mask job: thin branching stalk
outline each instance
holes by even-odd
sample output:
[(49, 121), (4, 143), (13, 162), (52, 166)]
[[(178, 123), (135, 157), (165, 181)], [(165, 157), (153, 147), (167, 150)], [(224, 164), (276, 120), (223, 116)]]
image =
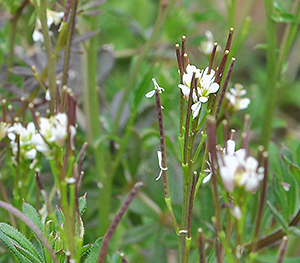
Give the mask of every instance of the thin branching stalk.
[(283, 261), (287, 246), (288, 240), (288, 236), (285, 236), (282, 238), (282, 242), (278, 258), (277, 263), (282, 263)]
[(78, 3), (78, 0), (73, 0), (71, 6), (71, 16), (69, 20), (69, 22), (67, 26), (67, 40), (65, 48), (64, 70), (63, 76), (63, 80), (62, 85), (67, 85), (68, 73), (69, 68), (69, 64), (71, 49), (72, 38), (74, 30), (75, 25), (75, 21)]
[(143, 185), (143, 183), (141, 182), (137, 182), (134, 186), (134, 187), (131, 191), (112, 222), (108, 229), (107, 233), (106, 233), (104, 238), (102, 244), (98, 259), (98, 263), (103, 263), (105, 259), (109, 243), (115, 231), (123, 216), (124, 215), (133, 199)]
[(217, 186), (217, 175), (215, 170), (215, 166), (217, 161), (216, 148), (216, 121), (214, 117), (210, 115), (207, 118), (208, 141), (208, 148), (211, 155), (211, 163), (212, 179), (213, 195), (215, 212), (217, 225), (219, 231), (222, 231), (221, 216), (219, 197)]
[(267, 188), (268, 178), (268, 155), (265, 151), (265, 153), (263, 153), (264, 161), (264, 176), (261, 193), (259, 204), (258, 212), (255, 227), (254, 233), (252, 241), (252, 246), (251, 251), (254, 252), (256, 251), (257, 246), (257, 242), (262, 219), (263, 211), (265, 205)]
[(235, 58), (232, 58), (228, 69), (226, 75), (225, 79), (218, 97), (218, 103), (217, 105), (215, 117), (216, 119), (217, 120), (225, 94), (232, 72), (235, 60)]
[(264, 116), (262, 124), (261, 144), (267, 151), (272, 131), (272, 126), (276, 105), (276, 101), (278, 85), (277, 81), (278, 77), (276, 68), (277, 62), (277, 58), (276, 54), (277, 50), (277, 40), (276, 23), (272, 19), (273, 14), (274, 10), (273, 0), (265, 0), (266, 20), (266, 24), (267, 44), (268, 48), (267, 49), (267, 75), (268, 81), (267, 88), (267, 92), (266, 96), (267, 100), (265, 104)]
[(206, 263), (205, 251), (203, 231), (202, 228), (200, 228), (198, 229), (199, 237), (199, 253), (200, 263)]
[(167, 169), (162, 171), (163, 180), (164, 184), (165, 198), (167, 198), (169, 197), (169, 193), (168, 174), (167, 167), (166, 148), (165, 138), (164, 129), (164, 125), (163, 118), (162, 107), (159, 92), (156, 88), (155, 91), (155, 96), (158, 119), (158, 122), (160, 138), (160, 142), (162, 158), (162, 167)]
[(221, 263), (222, 261), (221, 249), (221, 245), (219, 237), (219, 231), (220, 231), (218, 227), (217, 217), (216, 219), (215, 215), (213, 218), (212, 216), (212, 222), (214, 227), (215, 233), (215, 245), (216, 249), (215, 250), (217, 259), (217, 263)]
[[(9, 49), (7, 63), (7, 80), (10, 81), (12, 76), (11, 70), (13, 66), (14, 62), (14, 54), (15, 40), (17, 24), (18, 20), (21, 15), (23, 10), (29, 2), (29, 0), (24, 0), (20, 5), (15, 14), (11, 14), (10, 22), (9, 39)], [(14, 5), (14, 3), (12, 0), (11, 4)]]
[(54, 108), (56, 95), (56, 61), (55, 61), (50, 37), (48, 28), (47, 23), (47, 1), (45, 0), (41, 0), (40, 3), (39, 9), (37, 4), (37, 6), (36, 6), (39, 16), (41, 23), (42, 31), (44, 38), (44, 43), (47, 57), (48, 65), (47, 63), (48, 74), (48, 78), (50, 93), (51, 99), (49, 103), (49, 107), (52, 114), (54, 112)]
[[(179, 44), (176, 44), (175, 46), (176, 50), (176, 54), (178, 65), (179, 70), (180, 74), (180, 83), (183, 84), (183, 82), (182, 78), (184, 74), (184, 70), (182, 54), (181, 55)], [(184, 100), (182, 92), (180, 92), (180, 116), (179, 133), (179, 137), (182, 137), (183, 135), (183, 124), (184, 118), (183, 114), (184, 108)]]

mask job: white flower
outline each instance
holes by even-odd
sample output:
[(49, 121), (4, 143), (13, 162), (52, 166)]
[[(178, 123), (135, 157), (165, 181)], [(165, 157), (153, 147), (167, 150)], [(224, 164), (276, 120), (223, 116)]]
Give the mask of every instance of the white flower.
[[(32, 142), (36, 145), (36, 149), (46, 155), (50, 153), (52, 147), (62, 147), (65, 143), (65, 141), (68, 135), (68, 119), (66, 113), (58, 113), (58, 114), (49, 118), (42, 118), (44, 117), (39, 118), (39, 133), (35, 134)], [(74, 145), (73, 141), (75, 136), (76, 132), (75, 127), (71, 126), (70, 127), (72, 149)]]
[(155, 91), (156, 89), (159, 93), (163, 93), (161, 92), (166, 91), (161, 87), (160, 87), (155, 79), (156, 78), (152, 78), (153, 84), (154, 82), (154, 88), (155, 86), (154, 90), (151, 91), (145, 94), (146, 99), (147, 98), (149, 98), (153, 97), (154, 93), (155, 95)]
[(258, 167), (258, 161), (254, 157), (250, 156), (246, 157), (246, 149), (241, 149), (235, 152), (234, 150), (235, 144), (232, 139), (227, 142), (227, 153), (221, 152), (218, 153), (219, 172), (225, 187), (228, 192), (232, 192), (236, 186), (243, 187), (248, 191), (253, 192), (257, 190), (264, 175), (264, 171), (263, 167)]
[[(200, 46), (199, 47), (202, 52), (206, 55), (210, 55), (212, 53), (214, 46), (214, 39), (213, 35), (211, 31), (207, 30), (206, 32), (205, 30), (205, 35), (207, 39), (206, 41), (201, 42)], [(217, 46), (217, 50), (215, 51), (219, 51), (221, 47)]]
[(162, 172), (168, 170), (168, 169), (167, 167), (163, 167), (162, 164), (162, 155), (161, 151), (157, 151), (158, 159), (159, 166), (160, 168), (160, 172), (157, 178), (156, 179), (157, 182), (161, 177), (162, 175)]
[[(61, 21), (64, 16), (64, 12), (56, 12), (49, 9), (47, 9), (47, 26), (49, 30), (52, 24), (54, 24), (57, 26), (59, 25)], [(44, 42), (44, 37), (42, 33), (41, 32), (41, 28), (42, 28), (40, 19), (37, 19), (35, 29), (32, 36), (34, 42)], [(49, 32), (50, 34), (53, 32)]]
[(20, 155), (24, 157), (25, 159), (29, 159), (31, 160), (35, 159), (37, 152), (32, 141), (32, 139), (35, 133), (36, 133), (35, 126), (33, 122), (28, 123), (27, 127), (25, 129), (21, 123), (17, 122), (12, 125), (12, 126), (8, 128), (7, 133), (8, 138), (11, 140), (10, 145), (11, 146), (13, 155), (17, 155), (18, 151), (18, 143), (16, 140), (18, 135), (19, 137)]
[(197, 69), (194, 65), (188, 65), (186, 68), (186, 74), (185, 72), (182, 79), (184, 84), (179, 84), (178, 86), (181, 90), (186, 100), (188, 100), (191, 89), (191, 82), (193, 74), (195, 73), (195, 77), (199, 80), (196, 90), (197, 91), (193, 90), (192, 98), (193, 100), (193, 104), (191, 108), (193, 114), (193, 118), (197, 117), (199, 113), (201, 108), (201, 104), (207, 102), (210, 94), (215, 93), (219, 90), (219, 84), (214, 82), (215, 78), (215, 72), (212, 68), (208, 74), (209, 67), (204, 70)]
[(241, 84), (238, 83), (234, 85), (234, 88), (230, 88), (229, 92), (226, 92), (226, 97), (229, 101), (232, 106), (233, 106), (234, 110), (238, 111), (244, 109), (246, 109), (250, 103), (250, 99), (248, 98), (242, 98), (246, 93), (246, 91)]

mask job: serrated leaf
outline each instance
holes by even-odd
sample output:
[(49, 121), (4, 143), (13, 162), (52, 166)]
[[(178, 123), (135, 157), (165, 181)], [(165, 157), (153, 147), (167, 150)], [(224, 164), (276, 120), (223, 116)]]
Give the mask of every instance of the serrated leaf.
[(92, 244), (88, 244), (83, 246), (82, 247), (80, 253), (81, 257), (85, 255), (93, 246)]
[(268, 201), (267, 200), (267, 205), (269, 208), (271, 212), (276, 219), (278, 223), (282, 226), (286, 233), (287, 231), (288, 233), (288, 228), (289, 228), (288, 224), (283, 217), (272, 204)]
[(39, 215), (35, 208), (31, 205), (29, 204), (24, 202), (22, 208), (24, 214), (40, 229), (43, 234), (43, 227), (40, 216)]
[[(21, 233), (17, 230), (11, 226), (5, 223), (0, 223), (0, 238), (5, 244), (18, 258), (21, 262), (25, 262), (19, 259), (26, 258), (30, 259), (29, 260), (34, 257), (38, 260), (33, 262), (40, 262), (42, 263), (43, 261), (40, 255), (36, 249), (30, 241)], [(29, 261), (27, 262), (31, 262), (33, 261)]]
[(85, 195), (81, 197), (80, 197), (78, 201), (79, 203), (79, 212), (81, 216), (83, 215), (86, 210), (87, 206), (87, 200), (85, 196)]
[(45, 261), (42, 261), (34, 256), (34, 255), (31, 254), (30, 251), (27, 250), (22, 247), (16, 246), (15, 245), (16, 251), (17, 249), (19, 253), (20, 251), (20, 255), (21, 254), (27, 259), (31, 261), (29, 262), (39, 263), (39, 262), (43, 263)]
[(89, 252), (87, 253), (89, 253), (87, 257), (84, 261), (84, 263), (92, 263), (97, 262), (101, 246), (102, 242), (102, 238), (97, 239), (94, 243), (93, 246)]
[(1, 231), (0, 232), (0, 238), (1, 240), (4, 244), (16, 257), (19, 261), (19, 262), (26, 263), (31, 263), (31, 261), (30, 261), (21, 254), (16, 248), (8, 237)]

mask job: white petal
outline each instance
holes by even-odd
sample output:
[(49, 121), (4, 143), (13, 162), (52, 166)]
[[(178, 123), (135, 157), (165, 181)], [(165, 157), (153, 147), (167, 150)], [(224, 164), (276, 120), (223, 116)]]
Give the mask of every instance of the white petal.
[(75, 138), (76, 132), (77, 132), (75, 127), (72, 125), (71, 124), (69, 128), (70, 130), (70, 139), (71, 149), (74, 150), (75, 150)]
[(31, 149), (31, 150), (26, 152), (25, 154), (27, 158), (31, 160), (35, 159), (37, 153), (36, 149)]
[(219, 89), (219, 84), (217, 83), (213, 83), (209, 88), (209, 93), (216, 93)]
[(208, 97), (201, 96), (199, 100), (201, 101), (199, 102), (206, 103), (208, 101)]
[(250, 103), (250, 99), (248, 98), (244, 98), (240, 100), (239, 103), (239, 108), (240, 110), (245, 109), (247, 108)]
[(154, 93), (155, 95), (155, 90), (153, 90), (145, 94), (146, 99), (147, 98), (149, 98), (153, 97)]
[(44, 38), (42, 33), (38, 30), (34, 30), (32, 37), (33, 41), (36, 42), (44, 42)]
[(211, 172), (210, 174), (209, 174), (204, 178), (202, 183), (205, 184), (211, 180), (212, 174)]
[(235, 151), (235, 141), (233, 140), (227, 140), (227, 154), (229, 155), (233, 155)]
[(50, 101), (51, 100), (50, 91), (48, 88), (45, 95), (45, 99), (48, 101)]
[(195, 119), (198, 115), (201, 107), (201, 103), (200, 101), (196, 103), (191, 106), (191, 109), (193, 113), (193, 119)]
[(186, 99), (188, 98), (190, 92), (190, 88), (184, 85), (180, 84), (178, 86), (181, 90)]

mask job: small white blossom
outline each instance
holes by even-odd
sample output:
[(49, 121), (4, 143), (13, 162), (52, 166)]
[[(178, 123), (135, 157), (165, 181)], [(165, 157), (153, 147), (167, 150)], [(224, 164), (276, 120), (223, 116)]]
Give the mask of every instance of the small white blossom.
[(233, 107), (235, 111), (246, 109), (250, 103), (250, 99), (248, 98), (242, 98), (246, 93), (246, 91), (241, 84), (238, 83), (234, 85), (234, 88), (230, 88), (229, 92), (226, 92), (226, 97), (229, 101), (230, 103)]
[(48, 101), (52, 100), (51, 99), (50, 91), (51, 90), (47, 89), (45, 95), (45, 99)]
[(236, 186), (243, 187), (248, 191), (253, 192), (257, 190), (264, 175), (264, 171), (263, 167), (258, 167), (258, 161), (254, 157), (250, 156), (246, 157), (246, 149), (239, 149), (238, 151), (234, 151), (235, 144), (232, 139), (227, 142), (227, 153), (219, 152), (218, 156), (219, 172), (225, 187), (228, 192), (232, 192)]
[[(47, 26), (49, 30), (52, 24), (53, 24), (57, 26), (59, 25), (61, 21), (64, 16), (64, 12), (57, 12), (50, 10), (52, 9), (47, 9), (46, 14), (47, 12)], [(40, 19), (37, 19), (35, 29), (32, 36), (34, 42), (44, 42), (44, 37), (42, 33), (41, 32), (41, 28), (42, 28)], [(53, 32), (49, 32), (50, 34)]]
[(157, 182), (161, 177), (162, 175), (162, 172), (168, 170), (168, 169), (167, 167), (163, 167), (162, 164), (162, 155), (161, 151), (157, 151), (158, 159), (159, 166), (160, 170), (160, 172), (157, 178), (156, 179)]
[(153, 84), (154, 82), (154, 88), (155, 86), (154, 90), (152, 90), (149, 92), (145, 94), (146, 99), (147, 98), (149, 98), (153, 97), (154, 93), (155, 95), (155, 91), (156, 89), (159, 93), (163, 93), (161, 92), (166, 91), (161, 87), (160, 87), (155, 79), (156, 78), (152, 78)]
[[(213, 35), (211, 31), (207, 30), (206, 32), (205, 30), (205, 35), (207, 39), (206, 41), (201, 42), (200, 46), (199, 47), (202, 52), (206, 55), (210, 55), (212, 53), (214, 46), (214, 39)], [(217, 45), (217, 51), (221, 50), (220, 49), (219, 45), (218, 47)]]
[[(35, 134), (33, 138), (33, 142), (36, 146), (36, 149), (46, 155), (49, 155), (52, 147), (62, 147), (65, 143), (65, 141), (68, 135), (68, 119), (66, 113), (58, 113), (58, 114), (49, 118), (42, 118), (44, 117), (39, 118), (39, 133)], [(72, 129), (70, 125), (71, 143), (73, 149), (74, 143), (73, 141), (76, 133), (76, 129)]]
[(188, 65), (186, 68), (186, 74), (185, 72), (182, 79), (184, 84), (179, 84), (178, 86), (181, 90), (186, 100), (188, 100), (191, 89), (191, 82), (193, 74), (195, 73), (195, 77), (199, 80), (196, 90), (197, 91), (193, 90), (192, 98), (193, 100), (193, 104), (191, 108), (193, 114), (193, 118), (197, 117), (199, 113), (201, 108), (201, 104), (207, 102), (210, 94), (215, 93), (219, 90), (219, 84), (214, 82), (215, 78), (215, 72), (212, 68), (208, 74), (209, 67), (204, 70), (197, 69), (194, 65)]
[[(20, 150), (20, 155), (26, 159), (30, 159), (31, 160), (35, 159), (37, 152), (32, 141), (32, 139), (35, 133), (36, 133), (35, 126), (33, 122), (28, 123), (27, 127), (25, 129), (21, 123), (17, 122), (7, 129), (7, 135), (11, 142), (10, 143), (13, 155), (16, 156), (18, 152)], [(18, 135), (19, 139), (19, 144), (20, 148), (21, 149), (18, 149), (17, 135)]]
[(231, 210), (232, 215), (237, 219), (240, 219), (242, 217), (242, 213), (240, 208), (238, 206), (234, 206)]

